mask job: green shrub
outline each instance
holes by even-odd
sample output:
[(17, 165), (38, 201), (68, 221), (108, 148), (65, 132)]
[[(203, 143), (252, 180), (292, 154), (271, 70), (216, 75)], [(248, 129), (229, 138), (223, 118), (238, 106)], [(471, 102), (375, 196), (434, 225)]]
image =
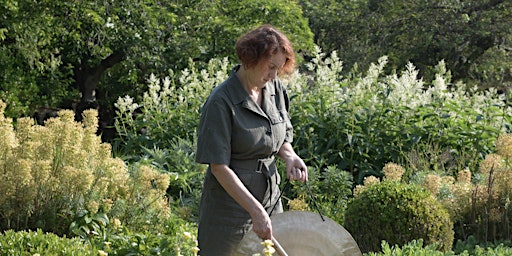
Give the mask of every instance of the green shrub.
[(451, 248), (453, 241), (453, 225), (448, 214), (435, 199), (426, 191), (417, 186), (405, 184), (395, 180), (385, 180), (368, 186), (349, 202), (345, 215), (344, 227), (352, 234), (363, 252), (378, 251), (383, 240), (392, 245), (401, 246), (413, 240), (422, 239), (427, 244), (437, 244), (437, 250), (446, 251)]
[(98, 233), (87, 237), (75, 238), (60, 237), (52, 233), (45, 233), (39, 229), (36, 231), (17, 231), (9, 230), (0, 235), (0, 255), (19, 256), (34, 256), (38, 255), (51, 256), (77, 256), (136, 255), (166, 255), (170, 256), (187, 255), (197, 255), (197, 242), (196, 237), (197, 225), (185, 221), (174, 215), (169, 218), (160, 220), (164, 229), (155, 229), (150, 227), (147, 230), (135, 232), (128, 227), (124, 226), (112, 226), (95, 229)]
[(419, 239), (420, 240), (414, 240), (407, 243), (402, 246), (390, 246), (389, 242), (383, 241), (382, 244), (382, 250), (379, 252), (371, 252), (364, 255), (371, 256), (399, 256), (403, 255), (426, 256), (438, 256), (453, 255), (453, 253), (444, 253), (440, 251), (436, 250), (436, 245), (431, 245), (423, 246), (423, 240)]
[(170, 202), (171, 206), (176, 206), (176, 209), (180, 216), (188, 219), (194, 221), (198, 215), (202, 183), (203, 182), (206, 166), (195, 162), (195, 144), (185, 139), (176, 138), (167, 148), (163, 148), (145, 149), (144, 153), (137, 164), (143, 164), (151, 166), (157, 170), (170, 176), (170, 183), (167, 189), (167, 196)]
[(169, 184), (169, 175), (160, 174), (148, 166), (127, 166), (121, 159), (112, 157), (110, 144), (102, 143), (96, 132), (98, 125), (97, 112), (93, 110), (84, 111), (84, 122), (80, 123), (74, 121), (74, 113), (69, 110), (60, 111), (59, 116), (48, 120), (44, 126), (36, 125), (33, 119), (25, 118), (18, 119), (15, 130), (12, 120), (4, 117), (5, 104), (0, 101), (0, 155), (0, 179), (4, 182), (0, 183), (0, 230), (23, 230), (40, 228), (44, 231), (51, 231), (57, 234), (69, 234), (69, 225), (85, 211), (91, 216), (99, 212), (121, 221), (123, 225), (133, 225), (134, 229), (153, 225), (162, 217), (168, 216), (169, 208), (164, 194)]
[(39, 229), (36, 231), (22, 231), (16, 232), (12, 230), (5, 231), (0, 236), (0, 255), (21, 256), (32, 256), (36, 255), (53, 256), (59, 256), (63, 255), (70, 256), (95, 256), (100, 255), (98, 251), (93, 249), (81, 239), (73, 238), (60, 237), (52, 233), (45, 233)]
[(512, 248), (504, 246), (503, 244), (499, 244), (495, 246), (487, 246), (483, 247), (478, 245), (474, 245), (470, 250), (455, 251), (451, 251), (443, 252), (436, 250), (435, 245), (431, 245), (423, 246), (423, 240), (414, 240), (406, 244), (401, 247), (397, 246), (390, 246), (389, 242), (383, 241), (382, 244), (382, 250), (379, 252), (364, 253), (365, 256), (403, 256), (407, 255), (420, 256), (456, 256), (454, 255), (467, 256), (471, 255), (474, 256), (508, 256), (512, 255)]
[(91, 237), (87, 240), (94, 249), (103, 251), (111, 255), (166, 255), (170, 256), (189, 255), (198, 255), (193, 251), (197, 250), (197, 242), (196, 238), (197, 228), (196, 224), (183, 219), (173, 214), (169, 218), (161, 219), (159, 223), (162, 227), (149, 227), (145, 230), (141, 230), (136, 232), (127, 226), (118, 227), (114, 229), (107, 229), (104, 236), (100, 235)]
[[(191, 252), (197, 247), (197, 223), (189, 222), (174, 215), (169, 218), (164, 220), (159, 223), (164, 229), (160, 232), (150, 228), (147, 230), (135, 233), (126, 228), (108, 238), (109, 246), (103, 249), (111, 255), (167, 255), (171, 256), (188, 255), (196, 255)], [(106, 243), (97, 243), (100, 245)]]
[[(471, 235), (465, 241), (459, 240), (455, 243), (453, 250), (456, 254), (473, 255), (512, 255), (512, 241), (508, 240), (507, 241), (489, 242), (479, 242), (475, 237)], [(486, 254), (482, 252), (488, 252)]]

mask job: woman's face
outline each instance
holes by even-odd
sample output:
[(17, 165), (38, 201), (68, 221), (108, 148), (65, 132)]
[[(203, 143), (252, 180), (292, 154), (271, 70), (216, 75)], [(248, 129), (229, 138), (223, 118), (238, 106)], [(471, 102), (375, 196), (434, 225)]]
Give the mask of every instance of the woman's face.
[(261, 85), (265, 85), (268, 82), (273, 80), (277, 77), (278, 71), (285, 65), (287, 59), (283, 53), (280, 52), (270, 57), (270, 59), (261, 61), (255, 68), (254, 72), (255, 77), (260, 79)]

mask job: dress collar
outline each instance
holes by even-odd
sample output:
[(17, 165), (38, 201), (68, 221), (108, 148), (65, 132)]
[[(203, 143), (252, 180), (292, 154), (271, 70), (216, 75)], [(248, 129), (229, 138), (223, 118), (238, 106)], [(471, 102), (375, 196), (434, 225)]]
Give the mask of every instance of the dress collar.
[[(249, 95), (245, 89), (243, 87), (242, 83), (238, 77), (236, 76), (236, 72), (238, 71), (241, 66), (237, 65), (232, 69), (229, 79), (228, 77), (229, 83), (229, 89), (230, 95), (234, 104), (238, 104), (249, 99)], [(273, 82), (267, 82), (266, 86), (262, 89), (262, 92), (264, 96), (265, 100), (267, 96), (271, 96), (275, 95), (275, 86), (273, 86)]]
[(267, 116), (264, 112), (272, 109), (274, 105), (275, 87), (273, 82), (267, 82), (266, 86), (262, 90), (262, 107), (260, 107), (252, 100), (247, 92), (243, 87), (242, 83), (236, 75), (236, 73), (240, 67), (240, 65), (238, 65), (233, 68), (229, 78), (228, 79), (228, 89), (233, 105), (242, 104), (246, 108), (263, 116)]

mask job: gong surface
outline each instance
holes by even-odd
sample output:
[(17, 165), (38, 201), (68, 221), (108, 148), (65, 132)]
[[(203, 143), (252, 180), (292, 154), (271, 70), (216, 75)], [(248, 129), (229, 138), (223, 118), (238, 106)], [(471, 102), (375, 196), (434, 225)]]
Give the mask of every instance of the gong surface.
[[(289, 211), (271, 216), (273, 235), (289, 256), (334, 256), (338, 255), (349, 256), (360, 256), (362, 254), (357, 244), (348, 231), (336, 222), (327, 217), (323, 216), (324, 221), (319, 214), (306, 211)], [(263, 247), (262, 240), (251, 229), (243, 238), (237, 249), (237, 255), (252, 255), (258, 253), (262, 254)]]

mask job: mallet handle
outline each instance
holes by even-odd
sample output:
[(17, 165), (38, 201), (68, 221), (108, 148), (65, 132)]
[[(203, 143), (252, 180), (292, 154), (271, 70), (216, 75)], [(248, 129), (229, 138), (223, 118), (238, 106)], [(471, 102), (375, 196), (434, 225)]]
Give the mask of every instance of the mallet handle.
[(272, 236), (272, 241), (274, 245), (276, 251), (279, 256), (288, 256), (288, 255), (278, 241), (273, 237)]

